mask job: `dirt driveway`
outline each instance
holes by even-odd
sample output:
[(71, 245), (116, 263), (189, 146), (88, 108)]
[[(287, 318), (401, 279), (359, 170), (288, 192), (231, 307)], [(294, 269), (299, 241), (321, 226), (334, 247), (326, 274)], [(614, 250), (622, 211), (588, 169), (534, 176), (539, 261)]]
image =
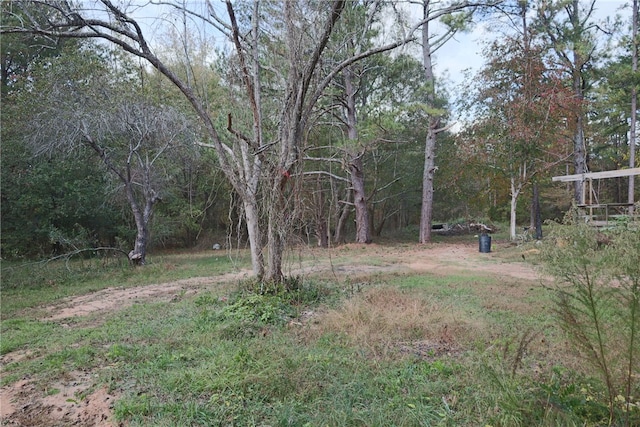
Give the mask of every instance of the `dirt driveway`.
[[(507, 253), (513, 252), (513, 247), (506, 244), (494, 244), (492, 253), (480, 253), (477, 244), (468, 243), (456, 244), (440, 243), (426, 246), (411, 245), (397, 246), (349, 244), (328, 251), (304, 248), (304, 261), (290, 261), (285, 267), (286, 273), (306, 276), (321, 275), (333, 275), (337, 280), (347, 276), (352, 280), (393, 272), (413, 274), (422, 272), (441, 275), (458, 274), (484, 274), (530, 281), (539, 281), (542, 275), (529, 263), (508, 261)], [(29, 378), (25, 378), (0, 390), (0, 413), (1, 425), (16, 426), (57, 426), (66, 425), (89, 426), (112, 426), (112, 409), (115, 398), (105, 387), (95, 387), (95, 374), (88, 372), (69, 372), (65, 377), (49, 387), (57, 393), (48, 395), (37, 388)], [(116, 311), (136, 303), (152, 301), (167, 301), (204, 290), (215, 285), (234, 282), (250, 275), (250, 271), (239, 271), (219, 276), (194, 278), (133, 288), (110, 288), (89, 294), (65, 299), (46, 308), (47, 315), (40, 320), (58, 322), (64, 325), (94, 313)], [(30, 356), (28, 351), (20, 350), (0, 356), (1, 366)], [(77, 396), (83, 396), (79, 402)]]

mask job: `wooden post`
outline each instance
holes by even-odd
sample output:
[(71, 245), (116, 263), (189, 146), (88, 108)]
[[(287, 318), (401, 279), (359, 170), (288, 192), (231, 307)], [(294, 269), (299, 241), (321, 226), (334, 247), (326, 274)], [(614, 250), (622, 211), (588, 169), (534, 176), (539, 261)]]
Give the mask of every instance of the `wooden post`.
[[(589, 220), (593, 222), (593, 201), (592, 197), (593, 193), (592, 184), (592, 179), (588, 179), (589, 186)], [(584, 196), (584, 185), (583, 187), (583, 198)]]

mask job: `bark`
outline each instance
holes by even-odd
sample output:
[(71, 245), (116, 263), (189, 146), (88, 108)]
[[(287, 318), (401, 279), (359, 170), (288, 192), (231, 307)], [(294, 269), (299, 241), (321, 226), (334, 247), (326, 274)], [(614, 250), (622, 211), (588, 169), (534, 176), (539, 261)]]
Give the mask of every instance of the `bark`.
[(423, 174), (423, 183), (421, 211), (420, 234), (420, 243), (427, 243), (431, 241), (432, 216), (433, 208), (434, 181), (435, 165), (435, 152), (436, 138), (435, 127), (438, 122), (434, 119), (430, 119), (429, 127), (425, 144), (425, 158)]
[(535, 237), (537, 240), (541, 240), (543, 236), (542, 231), (542, 221), (540, 205), (540, 200), (538, 184), (534, 182), (533, 187), (533, 194), (532, 213), (533, 211), (532, 220), (532, 227), (535, 231)]
[(352, 191), (347, 189), (346, 194), (346, 200), (342, 204), (339, 210), (339, 214), (338, 218), (336, 222), (336, 226), (334, 236), (334, 243), (338, 244), (342, 244), (346, 242), (345, 233), (346, 224), (351, 212), (351, 200)]
[(517, 200), (521, 190), (521, 185), (516, 185), (516, 178), (512, 176), (510, 180), (510, 193), (511, 197), (510, 206), (510, 238), (513, 242), (517, 237), (516, 229), (517, 225), (516, 222)]
[[(584, 135), (584, 119), (581, 106), (580, 106), (575, 118), (575, 128), (573, 140), (574, 156), (574, 173), (579, 174), (586, 173), (587, 169), (585, 144)], [(584, 187), (584, 183), (581, 181), (575, 181), (574, 186), (574, 199), (578, 203), (582, 203), (583, 199)], [(582, 80), (581, 76), (577, 76), (574, 82), (575, 95), (576, 99), (582, 101), (584, 97), (582, 87)], [(576, 89), (576, 84), (580, 85), (580, 89)]]
[(282, 265), (285, 243), (285, 236), (286, 228), (282, 226), (285, 218), (281, 218), (270, 216), (268, 221), (267, 240), (268, 255), (264, 278), (265, 282), (280, 283), (284, 277), (282, 269)]
[(530, 230), (535, 231), (535, 238), (538, 240), (542, 239), (542, 224), (540, 204), (539, 188), (537, 183), (533, 183), (532, 190), (532, 194), (530, 212)]
[(160, 197), (157, 192), (153, 189), (150, 175), (151, 169), (151, 165), (145, 163), (143, 173), (142, 210), (134, 192), (134, 184), (131, 173), (130, 165), (127, 165), (126, 176), (124, 183), (126, 194), (134, 219), (136, 226), (136, 236), (134, 244), (134, 248), (129, 254), (129, 258), (131, 262), (137, 265), (146, 265), (146, 260), (147, 248), (149, 241), (149, 226), (153, 211), (154, 206), (160, 201)]
[(324, 206), (325, 205), (324, 198), (324, 194), (319, 176), (316, 182), (316, 190), (313, 195), (315, 212), (314, 211), (315, 233), (318, 246), (322, 248), (328, 248), (329, 244), (328, 228)]
[(264, 276), (264, 260), (261, 229), (259, 222), (259, 212), (256, 200), (251, 200), (247, 197), (243, 197), (244, 214), (246, 222), (250, 249), (253, 273), (258, 279)]
[(369, 213), (367, 207), (367, 201), (364, 186), (364, 180), (362, 154), (361, 154), (351, 159), (349, 166), (353, 188), (354, 204), (356, 215), (356, 243), (371, 243), (371, 235), (369, 225)]
[[(435, 153), (437, 129), (440, 120), (439, 116), (432, 112), (429, 115), (429, 119), (424, 154), (423, 182), (420, 226), (419, 235), (419, 243), (427, 243), (431, 241), (431, 235), (433, 204), (435, 163)], [(435, 103), (435, 78), (433, 68), (429, 24), (428, 18), (430, 13), (430, 0), (424, 0), (423, 5), (423, 18), (425, 21), (422, 26), (422, 56), (425, 79), (427, 87), (427, 102), (429, 106), (433, 108)]]
[(316, 229), (317, 245), (322, 248), (328, 248), (329, 244), (328, 231), (327, 223), (323, 213), (321, 211), (316, 221)]
[[(147, 224), (148, 225), (140, 208), (136, 201), (131, 188), (131, 184), (128, 184), (126, 190), (127, 197), (134, 219), (136, 226), (136, 235), (133, 250), (128, 255), (131, 262), (136, 265), (146, 265), (146, 251), (149, 233)], [(150, 206), (147, 206), (145, 211), (150, 211)]]
[[(374, 227), (372, 226), (374, 230), (374, 234), (376, 237), (380, 237), (382, 233), (384, 226), (387, 221), (388, 216), (383, 214), (381, 219), (378, 225)], [(375, 216), (372, 211), (371, 216), (373, 219)]]
[[(355, 239), (356, 243), (368, 243), (372, 242), (369, 224), (369, 213), (367, 205), (367, 199), (365, 191), (365, 182), (364, 165), (362, 160), (364, 151), (353, 156), (349, 162), (349, 168), (351, 184), (353, 189), (356, 227), (356, 235)], [(353, 81), (353, 73), (351, 67), (346, 67), (343, 73), (345, 84), (347, 136), (351, 145), (358, 146), (358, 141), (357, 121), (355, 97), (356, 93)]]
[[(637, 136), (636, 132), (637, 116), (637, 86), (633, 83), (631, 93), (631, 113), (630, 120), (629, 143), (629, 168), (636, 168), (635, 161), (636, 146)], [(633, 39), (632, 54), (632, 70), (634, 76), (637, 73), (638, 67), (638, 26), (639, 0), (633, 0), (632, 35)], [(635, 204), (635, 176), (630, 176), (628, 188), (628, 204)], [(634, 206), (629, 206), (629, 216), (634, 215)]]
[(531, 200), (530, 211), (530, 221), (529, 226), (531, 230), (534, 230), (536, 225), (536, 184), (533, 185)]

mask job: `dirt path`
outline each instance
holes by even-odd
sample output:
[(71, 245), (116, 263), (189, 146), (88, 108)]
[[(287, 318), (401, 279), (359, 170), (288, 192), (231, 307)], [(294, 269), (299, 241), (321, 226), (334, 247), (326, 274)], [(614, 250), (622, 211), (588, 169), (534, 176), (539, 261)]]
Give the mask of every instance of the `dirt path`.
[(218, 276), (206, 277), (200, 277), (178, 280), (173, 282), (149, 285), (132, 288), (109, 288), (85, 295), (68, 298), (47, 308), (49, 314), (42, 319), (46, 321), (56, 321), (71, 318), (85, 316), (98, 312), (108, 312), (121, 309), (137, 303), (149, 301), (169, 301), (183, 295), (189, 295), (195, 293), (200, 289), (204, 289), (215, 284), (236, 281), (249, 276), (249, 270), (237, 273), (230, 273)]
[[(413, 246), (406, 248), (388, 247), (380, 245), (348, 245), (336, 248), (331, 259), (317, 250), (321, 257), (290, 266), (287, 272), (291, 274), (310, 276), (331, 273), (338, 279), (347, 275), (351, 277), (365, 277), (377, 273), (400, 272), (422, 272), (434, 274), (445, 274), (469, 272), (476, 274), (484, 273), (529, 280), (539, 280), (540, 274), (531, 265), (523, 262), (504, 262), (500, 255), (500, 247), (491, 253), (479, 253), (477, 246), (470, 244), (437, 244), (425, 248)], [(48, 315), (41, 320), (54, 321), (85, 316), (98, 312), (109, 312), (147, 301), (169, 301), (181, 295), (189, 295), (217, 284), (235, 282), (252, 274), (249, 270), (217, 276), (189, 278), (172, 282), (129, 288), (110, 288), (89, 294), (67, 298), (47, 308)], [(377, 260), (374, 264), (370, 264), (373, 258)]]
[[(501, 253), (508, 249), (495, 244), (493, 253), (480, 253), (476, 244), (437, 244), (426, 247), (417, 246), (393, 247), (378, 245), (358, 245), (352, 244), (333, 249), (329, 258), (325, 252), (314, 250), (318, 255), (310, 261), (290, 264), (286, 273), (308, 276), (332, 274), (338, 279), (348, 276), (352, 281), (380, 273), (397, 272), (443, 274), (487, 274), (533, 281), (540, 280), (540, 274), (530, 265), (523, 262), (505, 262)], [(95, 387), (95, 380), (89, 372), (68, 372), (64, 378), (48, 387), (53, 393), (37, 389), (34, 383), (27, 378), (0, 389), (0, 425), (17, 426), (55, 426), (66, 425), (89, 426), (112, 426), (112, 409), (116, 396), (109, 394), (105, 388)], [(66, 322), (93, 314), (117, 311), (134, 304), (150, 301), (167, 301), (204, 290), (218, 284), (232, 283), (251, 274), (249, 270), (217, 276), (194, 278), (133, 288), (110, 288), (89, 294), (68, 298), (48, 307), (43, 321)], [(31, 356), (28, 351), (22, 350), (0, 356), (0, 366)]]

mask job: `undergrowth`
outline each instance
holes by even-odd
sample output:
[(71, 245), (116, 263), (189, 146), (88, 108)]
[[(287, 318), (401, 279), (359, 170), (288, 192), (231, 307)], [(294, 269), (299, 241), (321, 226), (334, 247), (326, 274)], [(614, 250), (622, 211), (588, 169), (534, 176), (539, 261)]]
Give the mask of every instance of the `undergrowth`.
[(573, 345), (577, 354), (585, 360), (598, 375), (604, 390), (603, 396), (591, 396), (590, 405), (601, 403), (607, 408), (608, 414), (605, 425), (640, 425), (640, 231), (625, 222), (612, 229), (600, 230), (583, 223), (571, 221), (570, 216), (565, 224), (552, 224), (551, 235), (553, 240), (544, 247), (543, 256), (546, 267), (557, 279), (555, 291), (555, 312), (560, 325)]

